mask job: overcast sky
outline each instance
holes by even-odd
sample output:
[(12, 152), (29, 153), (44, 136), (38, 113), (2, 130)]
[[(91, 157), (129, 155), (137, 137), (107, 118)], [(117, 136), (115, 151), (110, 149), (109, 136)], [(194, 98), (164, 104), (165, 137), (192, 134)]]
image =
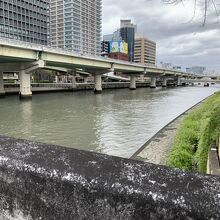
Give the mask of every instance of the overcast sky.
[(220, 21), (217, 23), (217, 17), (213, 6), (210, 6), (208, 13), (207, 22), (204, 28), (202, 25), (204, 10), (203, 5), (198, 5), (196, 9), (196, 15), (192, 21), (190, 21), (194, 13), (194, 9), (193, 0), (185, 0), (185, 4), (171, 5), (165, 4), (160, 0), (103, 0), (103, 34), (108, 34), (120, 27), (120, 19), (128, 18), (138, 25), (138, 32), (150, 39), (156, 41), (157, 45), (157, 63), (164, 62), (170, 62), (174, 65), (180, 65), (184, 68), (188, 66), (205, 66), (210, 70), (218, 70), (220, 73)]

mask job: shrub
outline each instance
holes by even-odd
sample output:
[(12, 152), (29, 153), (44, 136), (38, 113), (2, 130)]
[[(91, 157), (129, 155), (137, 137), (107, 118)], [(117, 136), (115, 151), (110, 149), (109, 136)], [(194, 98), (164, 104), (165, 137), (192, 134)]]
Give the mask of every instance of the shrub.
[(220, 132), (220, 93), (216, 93), (205, 102), (198, 108), (192, 112), (188, 114), (181, 124), (177, 132), (172, 150), (168, 156), (167, 163), (168, 166), (174, 167), (189, 171), (198, 171), (204, 173), (206, 172), (206, 168), (209, 148), (214, 143), (218, 136)]

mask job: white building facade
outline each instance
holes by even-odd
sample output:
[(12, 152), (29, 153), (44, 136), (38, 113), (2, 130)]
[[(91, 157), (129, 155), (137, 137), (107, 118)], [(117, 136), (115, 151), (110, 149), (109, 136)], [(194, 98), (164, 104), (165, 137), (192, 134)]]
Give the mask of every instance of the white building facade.
[(100, 55), (101, 49), (100, 43), (101, 41), (101, 32), (102, 0), (50, 0), (50, 32), (51, 46), (56, 47), (64, 48), (71, 51), (74, 51), (81, 54)]

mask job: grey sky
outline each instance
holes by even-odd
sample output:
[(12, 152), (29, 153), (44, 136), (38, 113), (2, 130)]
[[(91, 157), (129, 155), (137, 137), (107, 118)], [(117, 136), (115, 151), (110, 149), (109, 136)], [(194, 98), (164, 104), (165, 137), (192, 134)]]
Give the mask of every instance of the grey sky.
[(111, 33), (119, 27), (120, 23), (120, 19), (129, 18), (138, 25), (138, 32), (150, 39), (151, 39), (157, 42), (157, 64), (161, 61), (170, 62), (174, 65), (182, 65), (182, 67), (199, 65), (206, 66), (210, 70), (217, 69), (220, 73), (220, 22), (217, 22), (217, 17), (213, 6), (211, 6), (208, 12), (207, 23), (204, 28), (202, 25), (203, 17), (203, 6), (197, 8), (196, 15), (191, 23), (190, 20), (193, 16), (194, 13), (193, 0), (186, 0), (184, 5), (180, 4), (176, 5), (163, 4), (161, 0), (103, 0), (103, 34)]

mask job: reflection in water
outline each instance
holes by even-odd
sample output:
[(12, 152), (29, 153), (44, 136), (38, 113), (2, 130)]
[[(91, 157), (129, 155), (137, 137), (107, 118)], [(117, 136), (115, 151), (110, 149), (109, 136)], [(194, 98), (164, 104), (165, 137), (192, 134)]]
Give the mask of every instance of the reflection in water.
[(129, 157), (160, 129), (173, 119), (190, 107), (219, 89), (219, 87), (211, 87), (207, 88), (199, 87), (186, 87), (184, 88), (172, 88), (168, 89), (158, 88), (154, 90), (147, 88), (142, 88), (132, 92), (127, 89), (106, 91), (101, 95), (95, 95), (91, 92), (61, 93), (34, 95), (32, 101), (20, 102), (16, 96), (7, 97), (6, 99), (0, 100), (0, 134), (60, 145), (125, 157)]
[[(32, 129), (32, 124), (33, 126), (32, 119), (32, 101), (30, 100), (24, 100), (18, 104), (21, 104), (19, 105), (21, 114), (21, 119), (20, 124), (21, 122), (20, 126), (22, 126), (20, 131), (23, 135), (27, 134), (28, 135)], [(34, 137), (33, 135), (32, 137)]]

